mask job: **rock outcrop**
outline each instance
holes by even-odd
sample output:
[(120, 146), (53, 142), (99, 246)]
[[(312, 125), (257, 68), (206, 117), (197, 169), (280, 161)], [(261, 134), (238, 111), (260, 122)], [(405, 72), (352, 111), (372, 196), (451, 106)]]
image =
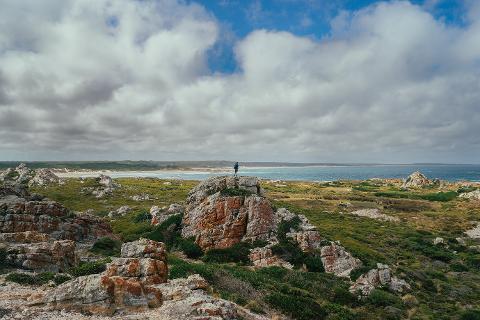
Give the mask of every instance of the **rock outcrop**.
[(108, 217), (112, 218), (121, 217), (132, 211), (132, 209), (127, 205), (126, 205), (119, 207), (117, 210), (111, 211), (108, 213)]
[(60, 184), (64, 182), (50, 169), (42, 168), (44, 169), (39, 169), (35, 170), (35, 173), (33, 177), (29, 182), (29, 186), (34, 186), (36, 185), (41, 186), (45, 186), (51, 184)]
[(114, 182), (112, 178), (106, 175), (102, 174), (100, 174), (100, 175), (97, 179), (100, 186), (96, 188), (92, 191), (92, 194), (97, 198), (102, 198), (113, 193), (114, 190), (119, 188), (120, 186), (119, 184)]
[(0, 174), (0, 181), (7, 182), (14, 182), (20, 184), (27, 184), (30, 179), (32, 179), (35, 174), (34, 170), (29, 169), (24, 163), (19, 164), (16, 168), (9, 168), (4, 171)]
[(26, 189), (17, 186), (0, 186), (0, 238), (2, 247), (6, 250), (9, 264), (22, 268), (37, 271), (63, 271), (75, 265), (76, 261), (75, 253), (76, 245), (75, 241), (91, 241), (104, 236), (112, 236), (111, 227), (104, 220), (91, 215), (75, 215), (60, 204), (37, 195), (30, 195)]
[(150, 215), (152, 216), (151, 220), (151, 224), (155, 226), (162, 223), (172, 216), (175, 215), (179, 214), (183, 214), (184, 210), (185, 210), (183, 206), (175, 203), (173, 204), (172, 204), (168, 207), (163, 207), (161, 208), (157, 206), (152, 206), (150, 210)]
[(462, 198), (472, 200), (480, 200), (480, 189), (478, 189), (473, 191), (460, 194), (459, 197)]
[(275, 229), (275, 218), (273, 209), (267, 199), (262, 196), (262, 191), (257, 179), (253, 177), (215, 177), (201, 183), (191, 191), (187, 200), (186, 210), (183, 220), (182, 236), (186, 238), (194, 237), (197, 244), (203, 249), (226, 248), (241, 241), (266, 240), (270, 238)]
[(175, 279), (156, 286), (163, 294), (163, 306), (157, 310), (158, 319), (167, 320), (173, 320), (182, 319), (187, 320), (212, 319), (221, 319), (232, 320), (236, 319), (255, 320), (264, 320), (271, 319), (264, 316), (256, 314), (232, 302), (222, 299), (212, 297), (206, 293), (208, 286), (207, 282), (203, 278), (198, 275), (192, 275), (185, 279)]
[(326, 271), (342, 277), (348, 277), (351, 271), (361, 265), (360, 260), (356, 259), (341, 246), (335, 243), (327, 246), (322, 246), (322, 238), (316, 227), (311, 224), (305, 216), (295, 214), (282, 207), (275, 212), (269, 201), (263, 196), (263, 192), (257, 179), (244, 177), (215, 177), (201, 183), (189, 193), (183, 222), (182, 237), (194, 237), (197, 244), (205, 250), (216, 248), (227, 248), (239, 242), (246, 241), (265, 240), (267, 245), (251, 249), (249, 257), (255, 268), (272, 266), (293, 267), (290, 263), (273, 253), (272, 247), (280, 242), (276, 235), (282, 221), (288, 222), (293, 226), (284, 234), (287, 239), (293, 240), (303, 252), (316, 254), (321, 253), (321, 259)]
[(255, 268), (261, 268), (275, 266), (283, 267), (289, 269), (293, 269), (293, 265), (277, 256), (273, 254), (272, 249), (271, 250), (272, 245), (271, 244), (264, 247), (255, 248), (250, 251), (249, 258)]
[(44, 241), (40, 242), (14, 243), (10, 244), (6, 247), (7, 253), (7, 262), (8, 264), (22, 269), (40, 271), (63, 272), (76, 265), (75, 249), (76, 245), (74, 241), (70, 240), (57, 240), (59, 241), (48, 242)]
[(86, 215), (77, 216), (68, 212), (70, 211), (57, 202), (46, 199), (35, 195), (31, 195), (26, 191), (22, 194), (10, 187), (0, 187), (0, 232), (5, 233), (13, 233), (29, 231), (34, 231), (49, 234), (51, 238), (59, 240), (64, 239), (80, 241), (88, 238), (93, 239), (111, 234), (111, 229), (107, 222), (97, 217), (90, 215)]
[(56, 184), (64, 182), (58, 177), (54, 174), (52, 170), (45, 168), (35, 170), (28, 168), (26, 164), (23, 163), (15, 168), (9, 168), (0, 174), (0, 181), (6, 182), (10, 182), (32, 186), (36, 185), (40, 186), (44, 186), (50, 184)]
[(324, 266), (325, 272), (334, 274), (340, 277), (349, 277), (351, 271), (361, 266), (362, 264), (360, 260), (354, 257), (342, 247), (339, 243), (331, 242), (331, 244), (327, 246), (323, 246), (321, 249), (321, 259)]
[(63, 309), (98, 314), (112, 315), (117, 312), (135, 312), (158, 307), (162, 304), (162, 291), (154, 286), (166, 282), (168, 274), (166, 259), (165, 244), (145, 239), (141, 239), (137, 241), (123, 244), (120, 258), (116, 258), (109, 264), (103, 273), (79, 277), (75, 279), (62, 284), (33, 303), (39, 305), (44, 304), (50, 308), (59, 310)]
[(477, 223), (477, 226), (473, 228), (466, 231), (465, 232), (468, 237), (474, 239), (480, 239), (480, 223)]
[(390, 216), (385, 214), (381, 213), (379, 209), (373, 208), (375, 209), (363, 209), (354, 211), (349, 214), (358, 216), (362, 217), (365, 217), (377, 220), (385, 221), (390, 222), (399, 222), (400, 220), (399, 218)]
[(413, 173), (404, 181), (403, 186), (405, 188), (416, 188), (421, 187), (432, 184), (432, 182), (424, 175), (421, 172), (417, 171)]
[(410, 285), (403, 280), (391, 275), (391, 270), (388, 265), (377, 263), (377, 268), (373, 269), (362, 275), (358, 278), (350, 288), (350, 292), (364, 296), (368, 296), (375, 288), (380, 287), (388, 287), (392, 291), (402, 293), (410, 289)]

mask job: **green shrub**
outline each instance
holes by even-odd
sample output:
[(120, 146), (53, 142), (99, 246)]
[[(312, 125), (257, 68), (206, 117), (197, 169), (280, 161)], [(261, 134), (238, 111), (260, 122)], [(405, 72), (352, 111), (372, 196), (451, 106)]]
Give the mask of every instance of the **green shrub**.
[(308, 255), (304, 260), (305, 265), (308, 271), (311, 272), (325, 272), (325, 270), (320, 256), (310, 255)]
[(283, 279), (288, 273), (288, 270), (284, 268), (276, 266), (272, 266), (272, 267), (261, 268), (261, 269), (257, 271), (257, 273), (266, 275), (269, 277), (279, 280)]
[(287, 295), (277, 292), (276, 293), (272, 293), (265, 298), (266, 302), (270, 304), (274, 308), (279, 310), (295, 319), (305, 320), (318, 319), (325, 319), (326, 313), (325, 311), (315, 300), (298, 296)]
[(54, 281), (56, 285), (60, 284), (66, 281), (72, 279), (65, 275), (57, 274), (50, 272), (44, 272), (39, 274), (17, 273), (11, 273), (6, 276), (6, 281), (14, 282), (25, 285), (42, 285), (47, 283), (51, 281)]
[(47, 283), (50, 281), (54, 280), (55, 276), (55, 273), (51, 272), (42, 272), (44, 273), (37, 274), (35, 277), (36, 282), (42, 284)]
[(271, 248), (273, 254), (277, 255), (286, 261), (290, 262), (292, 264), (297, 267), (301, 267), (304, 263), (307, 256), (298, 246), (297, 244), (290, 241), (281, 241), (275, 245)]
[(351, 305), (355, 304), (358, 300), (356, 296), (350, 292), (347, 288), (341, 287), (335, 287), (333, 291), (333, 294), (332, 301), (339, 304), (346, 305)]
[(7, 252), (5, 248), (0, 248), (0, 270), (2, 270), (4, 268), (8, 267), (7, 258)]
[(277, 228), (277, 236), (279, 241), (284, 241), (288, 240), (286, 236), (287, 233), (289, 233), (291, 229), (296, 230), (297, 230), (301, 222), (300, 218), (296, 215), (295, 217), (288, 221), (284, 220), (282, 220), (279, 224)]
[(184, 252), (187, 257), (190, 258), (195, 259), (201, 257), (203, 254), (201, 247), (196, 244), (193, 240), (194, 239), (180, 239), (179, 241), (180, 245), (180, 249)]
[(354, 281), (358, 279), (359, 277), (367, 272), (372, 269), (372, 267), (367, 265), (363, 265), (351, 271), (350, 276), (351, 280)]
[(480, 310), (470, 310), (463, 312), (460, 318), (462, 320), (480, 320)]
[(23, 273), (11, 273), (6, 276), (5, 280), (8, 281), (17, 283), (22, 284), (34, 285), (37, 284), (36, 280), (34, 275)]
[(99, 261), (87, 262), (83, 262), (79, 264), (79, 266), (72, 268), (68, 271), (69, 274), (75, 277), (83, 276), (93, 274), (97, 274), (102, 272), (106, 270), (106, 264), (110, 262), (111, 262), (111, 260), (107, 258), (108, 259), (97, 260)]
[(206, 262), (224, 263), (233, 262), (244, 264), (249, 264), (249, 258), (248, 256), (250, 252), (251, 244), (243, 242), (234, 244), (234, 245), (228, 248), (222, 249), (212, 249), (207, 251), (203, 259)]
[(390, 306), (394, 306), (398, 307), (398, 306), (402, 307), (403, 303), (401, 299), (395, 295), (380, 289), (374, 289), (368, 297), (367, 299), (368, 303), (372, 304), (372, 305), (381, 307)]
[(152, 216), (149, 212), (145, 211), (142, 211), (135, 216), (134, 221), (135, 223), (139, 223), (147, 221), (151, 221), (152, 217)]
[(450, 201), (456, 198), (458, 194), (454, 191), (443, 192), (424, 194), (418, 194), (409, 192), (395, 191), (386, 191), (384, 192), (376, 192), (374, 195), (378, 197), (402, 198), (413, 199), (421, 199), (430, 201), (434, 201), (445, 202)]
[(114, 240), (108, 237), (103, 237), (96, 241), (92, 247), (90, 251), (94, 253), (100, 254), (106, 256), (119, 256), (120, 254), (121, 246), (121, 242), (116, 240)]
[(236, 188), (226, 188), (221, 191), (221, 195), (224, 196), (248, 196), (253, 194), (253, 192), (244, 189)]
[(433, 201), (446, 202), (450, 201), (454, 199), (458, 196), (457, 192), (451, 191), (447, 191), (449, 192), (441, 192), (428, 194), (424, 195), (420, 195), (420, 198), (426, 200)]
[(353, 320), (357, 319), (354, 313), (345, 307), (338, 304), (332, 303), (328, 303), (324, 305), (324, 308), (328, 315), (328, 320)]
[(62, 274), (58, 275), (56, 275), (54, 279), (55, 284), (58, 285), (63, 283), (72, 279), (70, 276)]
[(152, 240), (161, 242), (165, 243), (168, 249), (175, 245), (180, 236), (182, 217), (179, 213), (170, 217), (159, 225), (155, 227), (153, 231), (146, 234), (145, 237)]

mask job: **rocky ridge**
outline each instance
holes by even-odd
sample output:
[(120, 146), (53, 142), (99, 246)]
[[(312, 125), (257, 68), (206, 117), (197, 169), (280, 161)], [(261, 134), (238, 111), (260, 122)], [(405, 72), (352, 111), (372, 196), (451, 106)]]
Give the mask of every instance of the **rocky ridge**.
[(0, 231), (1, 247), (7, 252), (6, 259), (9, 264), (26, 269), (40, 271), (63, 271), (75, 265), (77, 261), (75, 255), (76, 241), (93, 241), (104, 236), (111, 236), (112, 230), (107, 222), (93, 215), (75, 215), (58, 203), (37, 195), (33, 195), (20, 185), (5, 185), (0, 187)]

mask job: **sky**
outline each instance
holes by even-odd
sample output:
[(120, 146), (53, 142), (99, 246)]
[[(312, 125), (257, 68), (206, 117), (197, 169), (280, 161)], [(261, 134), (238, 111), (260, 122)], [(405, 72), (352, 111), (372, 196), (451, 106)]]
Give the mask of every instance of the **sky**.
[(433, 0), (399, 1), (340, 0), (0, 0), (0, 160), (227, 160), (252, 161), (409, 163), (413, 162), (480, 163), (480, 0)]

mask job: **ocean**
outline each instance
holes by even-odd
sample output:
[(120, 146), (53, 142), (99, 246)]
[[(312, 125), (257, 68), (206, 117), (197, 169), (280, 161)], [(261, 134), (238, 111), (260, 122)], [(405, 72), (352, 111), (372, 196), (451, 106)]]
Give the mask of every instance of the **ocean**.
[[(420, 171), (428, 177), (432, 179), (437, 178), (442, 180), (453, 181), (465, 180), (474, 181), (480, 181), (480, 165), (365, 165), (339, 166), (317, 166), (295, 167), (242, 167), (240, 163), (239, 175), (254, 176), (266, 179), (275, 180), (327, 181), (344, 180), (364, 180), (372, 178), (405, 178), (414, 171)], [(233, 170), (223, 169), (205, 170), (199, 169), (197, 170), (176, 170), (154, 171), (113, 171), (105, 173), (114, 178), (125, 177), (153, 177), (169, 179), (200, 180), (213, 176), (233, 174)], [(77, 173), (76, 176), (94, 176), (98, 173)], [(60, 176), (70, 176), (70, 174), (63, 174)]]

